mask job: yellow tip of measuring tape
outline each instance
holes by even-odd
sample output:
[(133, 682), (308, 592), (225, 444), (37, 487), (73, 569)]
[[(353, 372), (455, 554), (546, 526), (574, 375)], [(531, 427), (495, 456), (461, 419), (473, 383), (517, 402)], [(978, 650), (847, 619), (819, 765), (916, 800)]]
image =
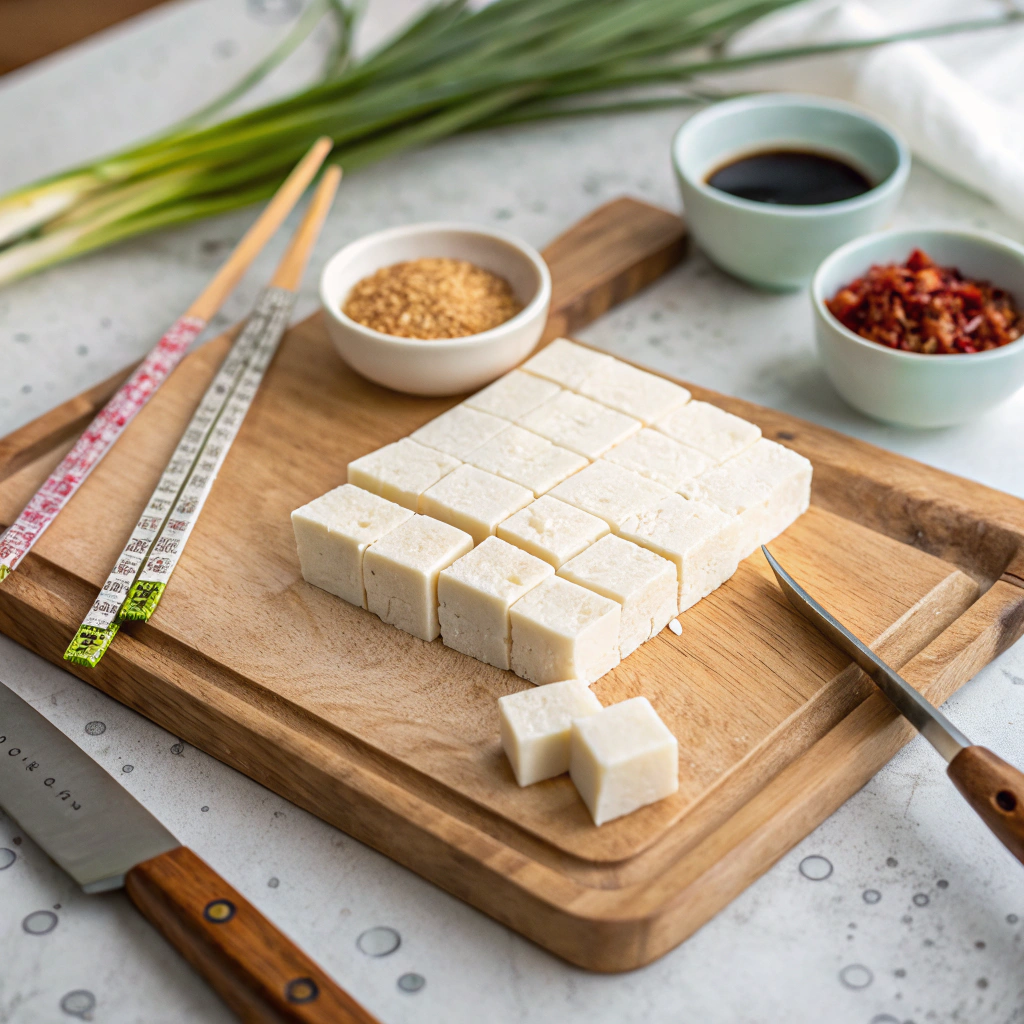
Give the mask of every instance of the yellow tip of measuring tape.
[(119, 624), (116, 622), (104, 628), (86, 625), (80, 626), (64, 655), (64, 659), (74, 664), (86, 667), (95, 667), (109, 646), (119, 629)]

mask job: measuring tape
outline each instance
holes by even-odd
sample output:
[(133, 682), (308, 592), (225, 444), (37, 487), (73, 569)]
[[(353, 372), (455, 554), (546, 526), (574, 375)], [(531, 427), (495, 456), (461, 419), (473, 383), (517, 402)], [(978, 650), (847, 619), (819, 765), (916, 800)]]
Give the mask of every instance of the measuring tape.
[(247, 412), (290, 319), (296, 294), (283, 288), (265, 289), (243, 330), (226, 357), (185, 430), (146, 507), (89, 612), (66, 651), (64, 659), (90, 668), (97, 664), (119, 630), (119, 621), (145, 621), (153, 614)]
[(93, 420), (74, 446), (32, 498), (15, 521), (0, 537), (0, 581), (6, 578), (19, 564), (139, 411), (180, 361), (188, 347), (207, 325), (205, 319), (185, 315), (175, 323)]

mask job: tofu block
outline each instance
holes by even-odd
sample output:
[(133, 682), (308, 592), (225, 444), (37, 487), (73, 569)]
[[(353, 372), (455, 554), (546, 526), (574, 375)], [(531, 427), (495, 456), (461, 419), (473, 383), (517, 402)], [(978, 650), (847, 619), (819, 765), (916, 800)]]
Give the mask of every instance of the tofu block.
[(588, 464), (588, 460), (581, 455), (560, 447), (532, 432), (514, 425), (508, 425), (505, 429), (480, 447), (467, 458), (471, 464), (528, 488), (538, 497), (563, 480)]
[(360, 607), (366, 607), (363, 577), (364, 553), (369, 546), (411, 518), (413, 513), (401, 506), (351, 484), (344, 484), (290, 513), (302, 574), (305, 581)]
[(415, 431), (410, 436), (412, 440), (463, 461), (479, 446), (506, 428), (508, 422), (498, 417), (463, 405), (458, 405), (437, 417)]
[(500, 524), (497, 530), (497, 536), (546, 561), (556, 569), (610, 531), (606, 521), (546, 494)]
[(422, 511), (419, 507), (419, 499), (428, 488), (461, 465), (459, 460), (407, 438), (403, 438), (356, 460), (348, 464), (348, 482), (414, 511)]
[(639, 369), (615, 359), (611, 365), (604, 364), (582, 382), (578, 389), (580, 393), (616, 410), (640, 420), (647, 426), (690, 401), (691, 395), (688, 390), (659, 376)]
[(519, 370), (513, 370), (464, 401), (464, 405), (513, 422), (558, 394), (561, 388), (558, 384)]
[(561, 578), (552, 577), (545, 580), (511, 606), (511, 667), (516, 674), (539, 685), (574, 677), (591, 684), (619, 663), (618, 636), (622, 610), (616, 602)]
[(557, 572), (558, 576), (617, 602), (622, 608), (618, 641), (620, 657), (624, 659), (644, 642), (659, 633), (677, 613), (678, 605), (677, 569), (673, 563), (649, 550), (614, 535), (604, 537), (562, 566)]
[(421, 515), (415, 515), (371, 545), (364, 554), (363, 573), (367, 609), (385, 621), (427, 642), (433, 641), (440, 633), (437, 611), (437, 583), (439, 572), (474, 548), (470, 535), (447, 524)]
[(677, 491), (691, 484), (694, 479), (713, 465), (710, 459), (693, 448), (679, 442), (656, 430), (645, 428), (604, 454), (602, 458), (651, 479), (673, 491)]
[(613, 446), (620, 443), (641, 428), (640, 421), (608, 408), (592, 400), (568, 391), (564, 391), (520, 419), (519, 424), (560, 446), (578, 453), (589, 459), (596, 459)]
[(625, 520), (673, 493), (659, 483), (612, 463), (600, 459), (552, 489), (550, 495), (603, 519), (616, 533)]
[(570, 390), (578, 390), (588, 377), (604, 367), (617, 363), (613, 357), (595, 351), (572, 342), (564, 338), (559, 338), (552, 342), (522, 365), (521, 369), (535, 375), (552, 381)]
[(497, 525), (535, 499), (533, 491), (470, 465), (462, 465), (424, 492), (419, 503), (422, 513), (463, 530), (470, 535), (477, 544), (494, 535)]
[(600, 711), (602, 706), (587, 684), (580, 680), (571, 679), (533, 688), (499, 698), (500, 733), (502, 745), (519, 785), (523, 787), (567, 772), (569, 768), (571, 723), (574, 719), (589, 716)]
[(761, 533), (768, 516), (768, 508), (773, 488), (769, 483), (760, 479), (750, 467), (733, 465), (732, 460), (709, 471), (698, 478), (693, 493), (698, 500), (714, 505), (726, 513), (738, 518), (740, 529), (736, 550), (738, 561), (746, 558), (759, 547)]
[[(510, 607), (554, 572), (553, 568), (545, 562), (497, 538), (489, 538), (438, 574), (438, 614), (442, 640), (445, 645), (500, 669), (511, 668)], [(571, 673), (558, 678), (569, 678)]]
[(676, 440), (698, 450), (714, 462), (720, 463), (733, 457), (752, 445), (762, 434), (758, 427), (713, 405), (698, 401), (691, 402), (658, 419), (655, 425), (658, 430)]
[(595, 715), (573, 719), (570, 741), (570, 776), (597, 826), (667, 797), (678, 790), (678, 742), (645, 697), (636, 697), (604, 708)]
[(641, 546), (674, 563), (678, 579), (677, 605), (679, 613), (685, 611), (716, 589), (733, 575), (738, 565), (742, 523), (738, 515), (730, 515), (709, 502), (689, 499), (673, 494), (624, 522), (620, 530), (621, 537)]

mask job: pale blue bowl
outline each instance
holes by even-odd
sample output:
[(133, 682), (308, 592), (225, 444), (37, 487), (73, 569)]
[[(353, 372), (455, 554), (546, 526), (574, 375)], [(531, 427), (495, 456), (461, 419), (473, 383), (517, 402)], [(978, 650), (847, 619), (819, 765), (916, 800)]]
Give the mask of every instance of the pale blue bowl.
[[(795, 290), (808, 283), (822, 259), (842, 244), (887, 224), (900, 198), (910, 169), (910, 152), (901, 138), (891, 129), (854, 106), (837, 101), (794, 94), (765, 94), (720, 102), (696, 114), (679, 129), (673, 141), (672, 156), (690, 230), (703, 251), (718, 266), (749, 284), (772, 290)], [(738, 198), (708, 185), (705, 180), (718, 168), (746, 154), (773, 149), (809, 149), (842, 159), (860, 170), (876, 186), (858, 197), (833, 203), (804, 206), (777, 205)]]

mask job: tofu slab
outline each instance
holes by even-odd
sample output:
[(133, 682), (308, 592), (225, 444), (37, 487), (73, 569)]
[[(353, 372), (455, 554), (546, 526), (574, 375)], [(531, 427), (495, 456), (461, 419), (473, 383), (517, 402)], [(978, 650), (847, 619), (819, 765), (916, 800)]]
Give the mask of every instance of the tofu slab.
[(608, 533), (610, 529), (606, 521), (546, 494), (504, 521), (497, 529), (497, 536), (548, 562), (556, 569)]
[(420, 498), (427, 489), (461, 465), (460, 460), (420, 444), (407, 437), (355, 460), (348, 465), (348, 482), (414, 511), (422, 511), (419, 507)]
[(550, 495), (605, 520), (613, 531), (617, 531), (625, 520), (674, 492), (656, 482), (610, 462), (598, 460), (552, 489)]
[(560, 446), (571, 450), (590, 459), (596, 459), (613, 446), (620, 443), (641, 428), (640, 421), (604, 406), (597, 402), (569, 391), (564, 391), (520, 419), (519, 424)]
[(502, 745), (519, 785), (523, 787), (567, 772), (569, 768), (571, 723), (575, 719), (600, 712), (602, 705), (584, 681), (571, 679), (533, 688), (499, 698), (500, 733)]
[(433, 641), (439, 635), (437, 585), (439, 572), (474, 548), (470, 535), (447, 524), (422, 515), (415, 515), (383, 536), (364, 552), (363, 575), (367, 609), (386, 622), (427, 642)]
[(620, 536), (657, 554), (675, 564), (678, 580), (677, 604), (679, 613), (685, 611), (716, 589), (733, 575), (738, 566), (742, 524), (739, 515), (728, 514), (709, 502), (689, 499), (673, 494), (624, 522), (620, 530)]
[(673, 491), (678, 491), (692, 484), (694, 479), (714, 464), (707, 456), (688, 446), (679, 442), (656, 430), (645, 428), (604, 454), (602, 458), (651, 479)]
[(545, 684), (567, 678), (578, 678), (590, 684), (619, 664), (618, 635), (622, 609), (616, 602), (558, 577), (549, 577), (511, 606), (511, 667), (516, 674), (537, 684)]
[(691, 395), (688, 390), (670, 381), (617, 360), (613, 360), (612, 364), (604, 364), (584, 380), (578, 389), (580, 393), (616, 410), (639, 420), (647, 426), (690, 401)]
[(604, 708), (596, 714), (576, 719), (572, 723), (570, 742), (570, 776), (597, 826), (601, 825), (671, 795), (678, 790), (678, 742), (645, 697), (636, 697)]
[(618, 362), (612, 357), (595, 351), (560, 337), (552, 342), (522, 365), (521, 369), (532, 374), (552, 381), (570, 390), (578, 390), (590, 376), (605, 367)]
[(662, 433), (703, 453), (712, 461), (719, 463), (733, 457), (752, 445), (761, 435), (760, 428), (713, 405), (698, 401), (692, 401), (657, 420), (655, 425)]
[(677, 570), (672, 562), (649, 550), (614, 535), (604, 537), (562, 566), (557, 572), (558, 576), (617, 602), (622, 608), (618, 641), (620, 657), (624, 659), (646, 641), (659, 633), (678, 612), (678, 595)]
[(514, 425), (508, 425), (504, 430), (478, 448), (467, 458), (471, 464), (528, 488), (538, 497), (563, 480), (588, 464), (588, 460), (583, 456), (558, 446), (534, 433)]
[(423, 513), (466, 532), (478, 543), (495, 534), (496, 526), (535, 499), (533, 492), (525, 487), (469, 465), (464, 464), (440, 480), (421, 495), (420, 508)]
[(364, 553), (369, 546), (411, 518), (413, 513), (401, 506), (351, 484), (344, 484), (290, 513), (303, 578), (307, 582), (360, 607), (366, 608), (363, 574)]
[(507, 427), (507, 422), (500, 418), (464, 405), (458, 405), (432, 420), (414, 432), (410, 436), (413, 441), (464, 461), (474, 450)]
[(559, 393), (562, 387), (551, 381), (517, 369), (511, 371), (469, 398), (465, 400), (464, 405), (514, 422)]
[[(500, 669), (510, 669), (511, 662), (510, 607), (553, 573), (553, 568), (545, 562), (493, 536), (438, 573), (438, 614), (442, 640), (445, 645)], [(558, 678), (570, 678), (571, 673)]]

